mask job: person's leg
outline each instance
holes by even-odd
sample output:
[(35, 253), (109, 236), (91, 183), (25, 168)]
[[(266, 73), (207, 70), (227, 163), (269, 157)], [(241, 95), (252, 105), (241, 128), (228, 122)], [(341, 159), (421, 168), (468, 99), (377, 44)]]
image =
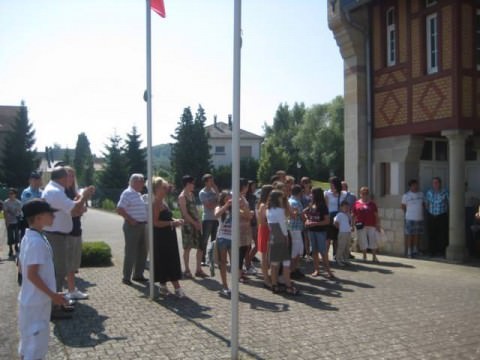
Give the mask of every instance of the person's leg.
[[(318, 233), (316, 232), (309, 232), (308, 235), (312, 249), (311, 253), (312, 253), (314, 272), (310, 275), (314, 276), (318, 276), (319, 274), (319, 262), (318, 241)], [(309, 252), (308, 248), (307, 250), (307, 254)]]
[(183, 257), (185, 270), (184, 272), (186, 276), (191, 275), (191, 272), (189, 266), (190, 250), (192, 249), (189, 247), (187, 247), (183, 249)]
[(263, 276), (263, 280), (266, 285), (271, 286), (271, 280), (268, 273), (269, 268), (268, 257), (268, 253), (266, 252), (262, 252), (261, 255), (261, 268)]
[(196, 273), (199, 273), (197, 274), (203, 273), (203, 271), (201, 267), (203, 255), (203, 251), (202, 248), (198, 247), (196, 251)]
[(220, 272), (222, 285), (224, 289), (228, 289), (227, 274), (227, 264), (226, 266), (227, 258), (227, 248), (222, 246), (220, 250)]
[(202, 246), (202, 258), (201, 260), (202, 264), (206, 263), (206, 254), (208, 239), (209, 239), (212, 228), (212, 222), (209, 220), (205, 220), (203, 221), (202, 222), (202, 232), (201, 236)]
[(449, 220), (448, 213), (446, 213), (439, 216), (439, 236), (440, 234), (439, 248), (438, 250), (442, 256), (445, 256), (446, 248), (448, 247), (449, 243)]
[(67, 274), (66, 263), (66, 245), (67, 243), (65, 235), (56, 234), (52, 233), (47, 233), (47, 238), (49, 242), (52, 249), (54, 266), (55, 270), (55, 276), (56, 282), (57, 292), (61, 292), (63, 289), (63, 285)]
[(344, 265), (344, 260), (345, 262), (344, 256), (346, 245), (344, 233), (339, 233), (338, 236), (337, 243), (337, 247), (336, 258), (337, 264), (341, 266)]
[(428, 213), (427, 213), (426, 217), (427, 222), (426, 223), (427, 227), (428, 243), (428, 251), (430, 256), (434, 256), (436, 252), (436, 248), (435, 241), (438, 240), (437, 237), (438, 234), (436, 229), (435, 226), (436, 221), (434, 216)]
[(278, 262), (274, 263), (273, 262), (270, 264), (271, 280), (272, 290), (276, 290), (275, 289), (274, 287), (278, 286), (278, 270), (279, 264)]
[(136, 237), (137, 235), (137, 252), (135, 260), (135, 265), (134, 278), (144, 278), (144, 272), (146, 265), (146, 261), (148, 252), (147, 247), (147, 237), (148, 237), (146, 225), (138, 226), (137, 232)]
[(135, 232), (134, 227), (125, 222), (123, 226), (124, 237), (125, 241), (124, 254), (123, 275), (123, 279), (129, 282), (132, 276), (132, 272), (136, 256), (137, 247), (136, 244)]

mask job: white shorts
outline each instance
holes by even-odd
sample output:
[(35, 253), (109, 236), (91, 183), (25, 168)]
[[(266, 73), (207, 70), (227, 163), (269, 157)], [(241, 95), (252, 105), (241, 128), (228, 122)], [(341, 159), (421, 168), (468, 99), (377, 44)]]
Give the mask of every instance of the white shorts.
[(365, 226), (363, 229), (357, 230), (357, 239), (360, 250), (363, 251), (367, 249), (373, 249), (371, 250), (377, 249), (378, 246), (377, 243), (376, 228), (372, 226)]
[(50, 325), (51, 303), (45, 303), (47, 304), (36, 306), (29, 306), (19, 305), (18, 327), (19, 325), (20, 338), (18, 350), (20, 356), (25, 360), (32, 360), (43, 359), (47, 356), (50, 331)]
[(302, 256), (304, 251), (304, 247), (303, 243), (302, 232), (301, 230), (290, 230), (292, 241), (291, 257), (294, 258), (297, 256)]

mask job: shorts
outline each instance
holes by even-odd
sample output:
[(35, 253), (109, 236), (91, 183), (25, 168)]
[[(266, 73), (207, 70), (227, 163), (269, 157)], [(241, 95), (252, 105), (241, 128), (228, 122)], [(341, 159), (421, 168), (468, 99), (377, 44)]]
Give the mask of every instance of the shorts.
[(50, 333), (50, 323), (51, 303), (49, 302), (43, 305), (29, 306), (19, 305), (18, 323), (20, 335), (18, 350), (19, 355), (25, 359), (43, 359), (47, 356)]
[(82, 236), (67, 236), (66, 243), (67, 241), (67, 247), (66, 251), (67, 261), (66, 259), (67, 272), (73, 272), (77, 271), (80, 267), (81, 263), (82, 251)]
[(294, 258), (303, 255), (304, 249), (303, 243), (302, 232), (301, 230), (290, 230), (290, 232), (292, 240), (292, 244), (291, 257)]
[(357, 234), (357, 240), (360, 250), (363, 251), (367, 249), (371, 249), (373, 250), (378, 248), (377, 239), (376, 228), (371, 226), (363, 226), (365, 227), (359, 230), (356, 230)]
[(327, 232), (325, 231), (315, 232), (317, 231), (309, 231), (308, 234), (310, 241), (311, 247), (313, 252), (318, 252), (322, 254), (327, 252)]
[(220, 251), (224, 249), (229, 250), (231, 249), (231, 243), (232, 243), (231, 239), (228, 239), (220, 237), (216, 239), (216, 244), (218, 251)]
[(193, 248), (203, 250), (202, 243), (202, 236), (200, 232), (201, 231), (196, 230), (191, 224), (187, 224), (182, 227), (182, 245), (184, 249), (191, 248)]
[(424, 228), (424, 222), (423, 221), (405, 220), (405, 235), (409, 236), (414, 235), (419, 235), (423, 234)]

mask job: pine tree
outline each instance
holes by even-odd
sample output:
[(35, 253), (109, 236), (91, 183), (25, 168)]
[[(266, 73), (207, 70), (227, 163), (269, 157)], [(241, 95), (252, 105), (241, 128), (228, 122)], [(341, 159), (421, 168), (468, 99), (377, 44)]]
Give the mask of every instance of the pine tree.
[(181, 188), (181, 180), (183, 175), (188, 174), (196, 178), (198, 186), (200, 184), (202, 175), (207, 172), (211, 171), (210, 156), (208, 141), (208, 137), (204, 126), (206, 119), (205, 112), (203, 108), (199, 106), (194, 120), (190, 107), (185, 108), (172, 138), (178, 141), (172, 146), (171, 167), (174, 174), (174, 180), (177, 188)]
[(22, 100), (21, 105), (11, 129), (7, 134), (3, 150), (2, 163), (2, 182), (11, 187), (22, 188), (28, 185), (29, 174), (38, 168), (39, 162), (36, 150), (34, 147), (35, 141), (35, 131), (28, 118), (28, 112), (24, 102)]
[(73, 162), (77, 177), (77, 180), (80, 186), (87, 186), (93, 184), (93, 156), (91, 152), (90, 145), (89, 141), (85, 133), (82, 132), (78, 135), (75, 150), (74, 160)]
[(143, 174), (145, 177), (147, 174), (146, 149), (141, 147), (142, 142), (135, 126), (133, 126), (131, 133), (127, 133), (127, 138), (125, 142), (125, 154), (127, 162), (128, 172), (129, 174), (138, 173)]
[(70, 155), (70, 149), (67, 147), (64, 152), (64, 155), (62, 161), (67, 165), (71, 166), (72, 164), (72, 160)]
[(121, 138), (115, 134), (109, 138), (110, 143), (105, 146), (106, 150), (103, 154), (105, 159), (105, 166), (103, 171), (99, 175), (99, 187), (104, 196), (114, 201), (117, 201), (121, 191), (125, 188), (128, 183), (128, 178), (129, 176), (127, 168), (127, 162), (124, 154), (124, 150), (121, 145)]

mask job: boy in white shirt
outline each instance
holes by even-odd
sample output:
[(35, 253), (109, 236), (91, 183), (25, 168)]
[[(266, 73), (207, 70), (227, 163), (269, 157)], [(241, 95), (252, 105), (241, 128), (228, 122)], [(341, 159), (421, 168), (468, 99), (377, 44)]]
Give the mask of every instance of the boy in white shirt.
[(338, 242), (336, 256), (336, 261), (339, 266), (343, 266), (346, 264), (350, 264), (350, 255), (349, 246), (351, 238), (351, 221), (349, 213), (350, 213), (350, 206), (348, 200), (343, 200), (340, 205), (340, 212), (338, 212), (334, 219), (334, 225), (339, 229), (338, 238)]
[(67, 301), (62, 293), (56, 293), (56, 286), (52, 250), (48, 241), (42, 231), (44, 227), (52, 225), (55, 209), (51, 208), (49, 204), (39, 199), (35, 199), (26, 203), (22, 209), (24, 216), (27, 220), (29, 226), (22, 240), (19, 265), (23, 276), (22, 286), (18, 296), (19, 308), (18, 324), (20, 333), (19, 354), (22, 360), (44, 359), (48, 351), (48, 346), (50, 329), (49, 325), (52, 303), (59, 305), (66, 305)]

